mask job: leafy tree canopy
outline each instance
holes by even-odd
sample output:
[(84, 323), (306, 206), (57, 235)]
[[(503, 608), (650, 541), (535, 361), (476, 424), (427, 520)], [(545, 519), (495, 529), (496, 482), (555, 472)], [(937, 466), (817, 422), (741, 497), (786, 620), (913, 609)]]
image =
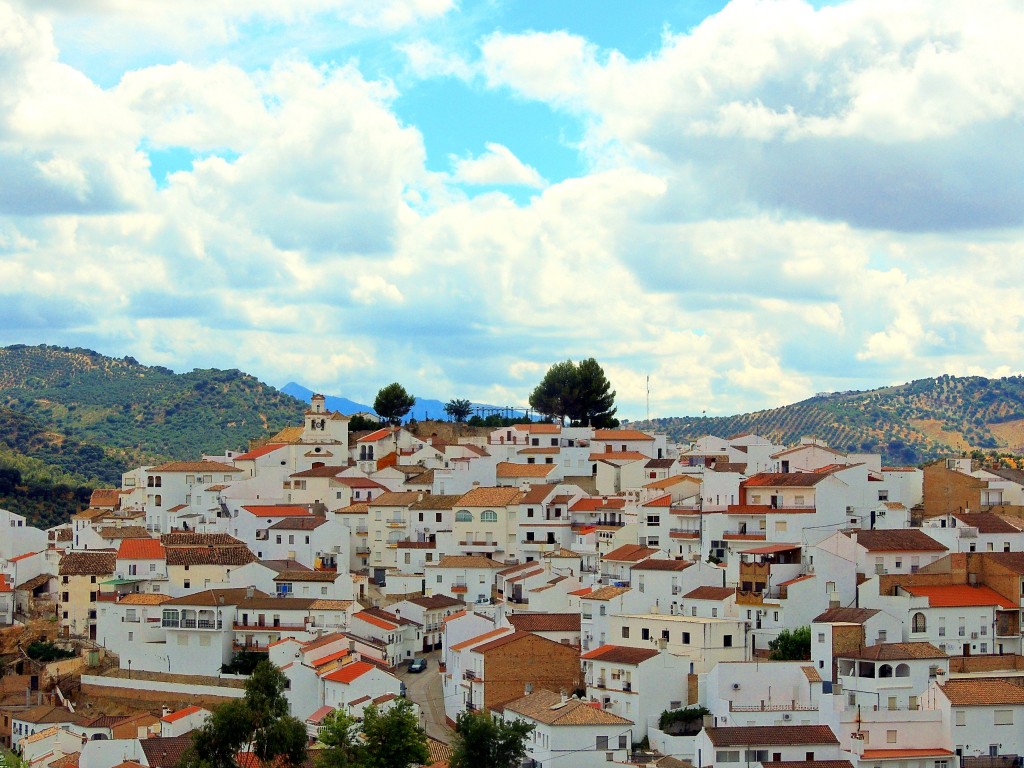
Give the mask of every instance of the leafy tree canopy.
[(569, 360), (552, 365), (529, 397), (530, 406), (560, 423), (567, 417), (573, 424), (586, 425), (600, 428), (617, 426), (619, 421), (614, 418), (616, 411), (614, 405), (615, 393), (599, 363), (592, 357), (577, 364)]
[(325, 720), (318, 739), (325, 747), (317, 752), (316, 768), (362, 768), (366, 758), (366, 746), (359, 735), (360, 725), (356, 719), (344, 711), (334, 710)]
[(365, 709), (362, 730), (366, 752), (363, 764), (366, 768), (407, 768), (412, 764), (425, 764), (431, 760), (425, 733), (411, 704), (407, 699), (399, 698), (384, 713), (373, 706)]
[(805, 660), (811, 658), (811, 626), (803, 626), (791, 630), (783, 629), (775, 640), (769, 641), (769, 647), (771, 651), (770, 658), (774, 660)]
[(444, 407), (445, 413), (455, 421), (461, 423), (465, 421), (472, 414), (472, 403), (466, 399), (452, 399)]
[(304, 724), (288, 714), (288, 702), (284, 695), (285, 677), (279, 669), (267, 660), (258, 664), (246, 682), (244, 698), (218, 706), (204, 725), (194, 732), (192, 746), (182, 758), (182, 768), (238, 768), (237, 755), (242, 752), (251, 752), (263, 767), (292, 768), (301, 764), (306, 758), (307, 737)]
[(381, 418), (393, 424), (399, 424), (404, 416), (408, 414), (415, 404), (415, 397), (407, 392), (397, 381), (382, 388), (378, 393), (374, 402), (374, 409)]
[(457, 717), (457, 734), (452, 745), (453, 752), (449, 763), (452, 768), (514, 768), (522, 763), (526, 755), (526, 739), (535, 727), (522, 721), (496, 718), (486, 713), (463, 712)]

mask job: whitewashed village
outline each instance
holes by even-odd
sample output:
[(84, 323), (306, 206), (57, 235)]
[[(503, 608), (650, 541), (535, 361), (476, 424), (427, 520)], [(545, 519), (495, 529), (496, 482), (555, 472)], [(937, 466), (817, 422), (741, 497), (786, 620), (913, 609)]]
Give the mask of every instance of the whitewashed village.
[[(707, 436), (684, 446), (645, 431), (525, 423), (444, 441), (395, 425), (357, 434), (316, 395), (303, 422), (240, 450), (135, 468), (65, 525), (39, 531), (17, 515), (0, 510), (0, 626), (50, 622), (70, 658), (43, 664), (20, 654), (0, 678), (0, 741), (32, 768), (172, 768), (214, 707), (243, 695), (245, 676), (233, 667), (240, 657), (268, 659), (286, 675), (288, 707), (315, 743), (326, 718), (337, 710), (354, 717), (408, 699), (430, 736), (433, 765), (444, 765), (449, 731), (461, 712), (480, 711), (531, 724), (526, 764), (546, 768), (584, 768), (597, 765), (932, 768), (1013, 766), (1024, 753), (1024, 471), (983, 468), (957, 456), (918, 468), (884, 466), (880, 455), (844, 453), (808, 436), (797, 445), (776, 445), (759, 435)], [(809, 630), (810, 657), (778, 661), (784, 642)], [(123, 702), (120, 714), (99, 713), (99, 699)]]

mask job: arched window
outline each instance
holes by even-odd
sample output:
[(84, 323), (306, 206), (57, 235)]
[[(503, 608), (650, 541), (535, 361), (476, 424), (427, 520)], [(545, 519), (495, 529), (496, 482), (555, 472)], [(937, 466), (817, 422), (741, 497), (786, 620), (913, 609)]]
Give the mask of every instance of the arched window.
[(890, 664), (884, 664), (879, 667), (878, 678), (891, 678), (893, 675), (893, 670)]
[(481, 515), (481, 522), (497, 522), (498, 518), (497, 513), (492, 510), (485, 510)]
[(158, 507), (162, 506), (162, 496), (157, 494), (154, 498), (154, 503), (156, 507)]
[(913, 614), (912, 621), (912, 632), (925, 632), (927, 628), (926, 618), (924, 614), (920, 612)]
[(456, 522), (472, 522), (473, 518), (472, 513), (466, 510), (461, 510), (456, 512), (455, 519)]
[(910, 669), (908, 664), (901, 663), (896, 666), (895, 673), (895, 677), (910, 677)]
[(155, 476), (155, 487), (161, 487), (162, 485), (162, 477), (160, 476)]

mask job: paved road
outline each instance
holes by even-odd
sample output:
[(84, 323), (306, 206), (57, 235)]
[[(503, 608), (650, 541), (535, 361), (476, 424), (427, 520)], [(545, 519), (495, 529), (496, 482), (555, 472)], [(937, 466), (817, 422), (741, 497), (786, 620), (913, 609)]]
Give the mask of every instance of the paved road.
[(404, 666), (398, 674), (407, 687), (407, 697), (421, 708), (423, 725), (428, 735), (445, 743), (451, 743), (453, 733), (445, 721), (442, 680), (438, 668), (439, 651), (424, 655), (428, 660), (428, 668), (424, 672), (410, 674)]

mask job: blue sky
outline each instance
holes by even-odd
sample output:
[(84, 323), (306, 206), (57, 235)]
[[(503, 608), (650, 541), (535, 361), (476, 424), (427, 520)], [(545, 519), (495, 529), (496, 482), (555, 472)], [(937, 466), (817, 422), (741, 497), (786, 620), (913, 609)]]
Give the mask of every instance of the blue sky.
[(724, 414), (777, 406), (821, 391), (866, 388), (942, 374), (1016, 375), (1024, 300), (1020, 290), (1024, 196), (1024, 56), (1013, 34), (1024, 15), (1013, 3), (987, 3), (984, 10), (923, 2), (743, 0), (727, 3), (456, 2), (452, 0), (189, 0), (141, 5), (124, 0), (0, 0), (0, 342), (79, 345), (180, 370), (211, 366), (243, 368), (278, 386), (290, 381), (364, 402), (393, 379), (424, 396), (522, 405), (548, 365), (567, 358), (597, 357), (618, 391), (621, 416), (643, 417), (649, 375), (652, 415)]

